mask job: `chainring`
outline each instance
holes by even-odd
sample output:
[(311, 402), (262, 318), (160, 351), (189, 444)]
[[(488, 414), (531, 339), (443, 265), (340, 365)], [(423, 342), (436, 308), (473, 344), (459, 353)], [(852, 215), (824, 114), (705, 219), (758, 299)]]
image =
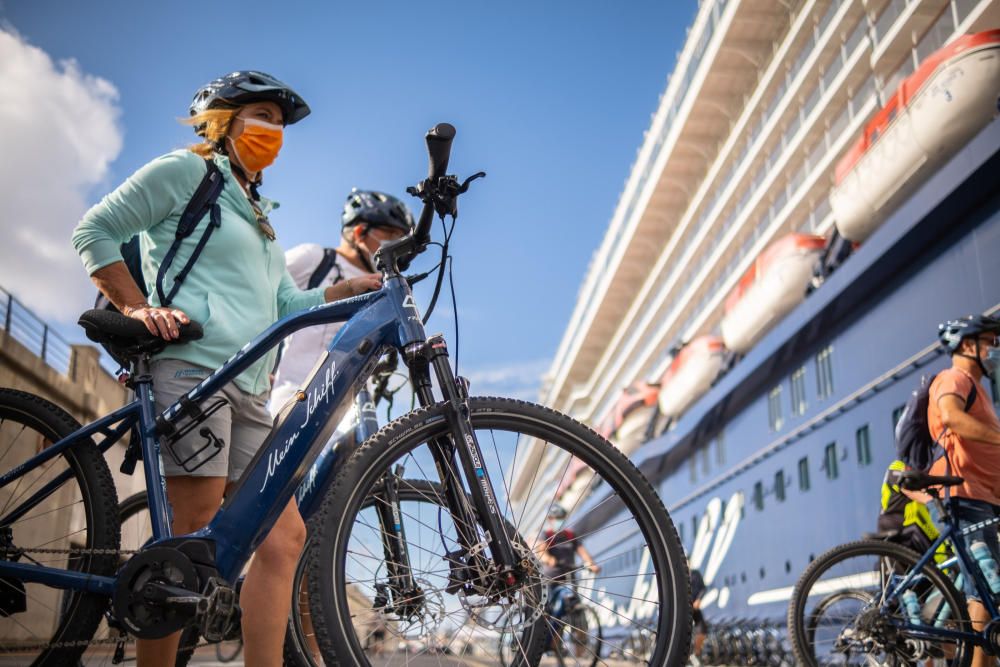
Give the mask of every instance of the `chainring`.
[(183, 628), (193, 615), (174, 606), (164, 604), (150, 599), (149, 584), (162, 584), (186, 590), (193, 596), (198, 596), (199, 582), (197, 572), (188, 557), (177, 549), (154, 547), (143, 551), (131, 558), (121, 569), (118, 576), (118, 583), (113, 599), (113, 608), (116, 617), (130, 633), (141, 639), (161, 638)]

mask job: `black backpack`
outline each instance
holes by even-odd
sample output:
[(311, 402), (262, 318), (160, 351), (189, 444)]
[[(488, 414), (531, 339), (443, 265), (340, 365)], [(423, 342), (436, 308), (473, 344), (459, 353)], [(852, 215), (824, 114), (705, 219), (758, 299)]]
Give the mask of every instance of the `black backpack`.
[[(937, 441), (931, 437), (927, 417), (930, 387), (937, 374), (921, 377), (918, 387), (912, 392), (896, 425), (895, 432), (895, 442), (897, 453), (897, 458), (901, 460), (912, 470), (926, 472), (941, 454)], [(977, 388), (974, 382), (972, 388), (966, 399), (963, 411), (967, 412), (977, 399)]]
[(312, 289), (319, 286), (333, 268), (336, 272), (335, 283), (340, 281), (343, 276), (342, 271), (336, 261), (337, 254), (335, 250), (330, 248), (325, 248), (323, 258), (311, 275), (307, 283), (306, 289)]
[[(223, 189), (225, 181), (217, 165), (211, 160), (205, 160), (206, 173), (183, 212), (178, 223), (174, 240), (167, 252), (159, 268), (156, 280), (157, 295), (162, 306), (170, 306), (181, 285), (197, 260), (215, 229), (221, 225), (221, 214), (217, 200)], [(164, 285), (165, 275), (184, 240), (191, 235), (206, 213), (210, 213), (210, 221), (186, 264), (176, 275), (169, 291), (165, 291)], [(148, 297), (145, 280), (142, 270), (138, 236), (134, 236), (120, 247), (123, 259), (130, 273), (144, 295)], [(99, 293), (95, 302), (95, 308), (118, 312), (117, 308), (104, 295)]]

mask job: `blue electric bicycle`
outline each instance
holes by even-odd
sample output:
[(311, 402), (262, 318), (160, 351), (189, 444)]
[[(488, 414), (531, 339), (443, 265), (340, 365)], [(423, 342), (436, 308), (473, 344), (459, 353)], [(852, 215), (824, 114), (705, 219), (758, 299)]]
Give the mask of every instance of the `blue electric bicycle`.
[[(579, 594), (600, 613), (603, 627), (655, 617), (649, 665), (679, 667), (688, 655), (691, 627), (688, 572), (675, 529), (654, 490), (622, 453), (581, 423), (546, 408), (513, 399), (469, 397), (467, 381), (453, 373), (444, 337), (427, 335), (404, 270), (429, 244), (433, 217), (457, 216), (457, 199), (470, 185), (446, 174), (454, 128), (442, 123), (427, 133), (430, 175), (410, 192), (424, 204), (414, 233), (383, 245), (375, 259), (384, 281), (379, 291), (290, 314), (260, 334), (211, 375), (161, 413), (155, 412), (149, 361), (167, 345), (198, 338), (201, 328), (193, 322), (172, 343), (150, 336), (142, 323), (107, 311), (89, 311), (80, 318), (89, 335), (129, 359), (136, 401), (84, 427), (51, 402), (20, 392), (0, 389), (0, 654), (14, 654), (19, 664), (71, 666), (86, 652), (89, 665), (106, 649), (91, 650), (94, 633), (106, 612), (120, 631), (137, 638), (160, 638), (193, 624), (209, 642), (226, 637), (240, 616), (234, 585), (243, 567), (295, 493), (381, 357), (392, 348), (401, 356), (420, 407), (387, 425), (352, 452), (335, 452), (337, 473), (309, 522), (313, 543), (307, 561), (308, 595), (316, 641), (326, 664), (368, 665), (396, 654), (433, 653), (440, 656), (495, 650), (499, 619), (519, 618), (510, 665), (536, 665), (546, 647), (548, 584), (535, 552), (548, 508), (556, 500), (569, 509), (567, 523), (582, 538), (616, 545), (605, 552), (602, 576)], [(202, 422), (222, 405), (216, 393), (290, 334), (304, 327), (346, 321), (300, 392), (282, 408), (268, 437), (209, 525), (189, 535), (173, 535), (160, 462), (178, 438), (198, 428), (210, 449), (217, 440)], [(152, 539), (121, 565), (116, 491), (103, 455), (131, 431), (147, 480)], [(446, 510), (423, 516), (397, 516), (402, 492), (424, 495)], [(432, 307), (446, 269), (448, 231), (444, 239)]]

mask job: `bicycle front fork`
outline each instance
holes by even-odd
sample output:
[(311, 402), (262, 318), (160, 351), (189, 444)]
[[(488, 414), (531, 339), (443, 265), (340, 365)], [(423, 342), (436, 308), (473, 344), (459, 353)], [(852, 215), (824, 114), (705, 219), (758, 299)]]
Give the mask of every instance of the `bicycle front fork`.
[[(461, 547), (463, 563), (453, 563), (453, 569), (497, 577), (500, 583), (510, 586), (516, 584), (522, 571), (522, 556), (516, 554), (494, 491), (471, 420), (467, 380), (452, 374), (445, 341), (439, 334), (422, 343), (409, 346), (405, 352), (412, 383), (422, 406), (435, 404), (430, 372), (432, 370), (449, 408), (447, 415), (451, 435), (446, 438), (436, 438), (429, 443)], [(468, 503), (462, 481), (463, 477), (467, 481), (472, 507)], [(493, 581), (479, 583), (495, 591)], [(486, 557), (486, 546), (492, 556), (492, 565)], [(482, 538), (478, 535), (477, 524), (483, 528)], [(454, 581), (453, 587), (463, 583)]]

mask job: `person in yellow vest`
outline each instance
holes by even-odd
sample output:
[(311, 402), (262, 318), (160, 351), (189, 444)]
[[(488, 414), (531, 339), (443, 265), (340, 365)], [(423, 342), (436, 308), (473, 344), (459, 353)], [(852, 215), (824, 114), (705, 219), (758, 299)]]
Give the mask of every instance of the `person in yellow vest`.
[(940, 534), (933, 521), (927, 505), (931, 498), (927, 493), (902, 489), (899, 484), (899, 474), (907, 469), (901, 460), (893, 460), (887, 468), (881, 489), (881, 509), (877, 523), (877, 529), (880, 534), (899, 530), (899, 537), (892, 540), (923, 554)]

